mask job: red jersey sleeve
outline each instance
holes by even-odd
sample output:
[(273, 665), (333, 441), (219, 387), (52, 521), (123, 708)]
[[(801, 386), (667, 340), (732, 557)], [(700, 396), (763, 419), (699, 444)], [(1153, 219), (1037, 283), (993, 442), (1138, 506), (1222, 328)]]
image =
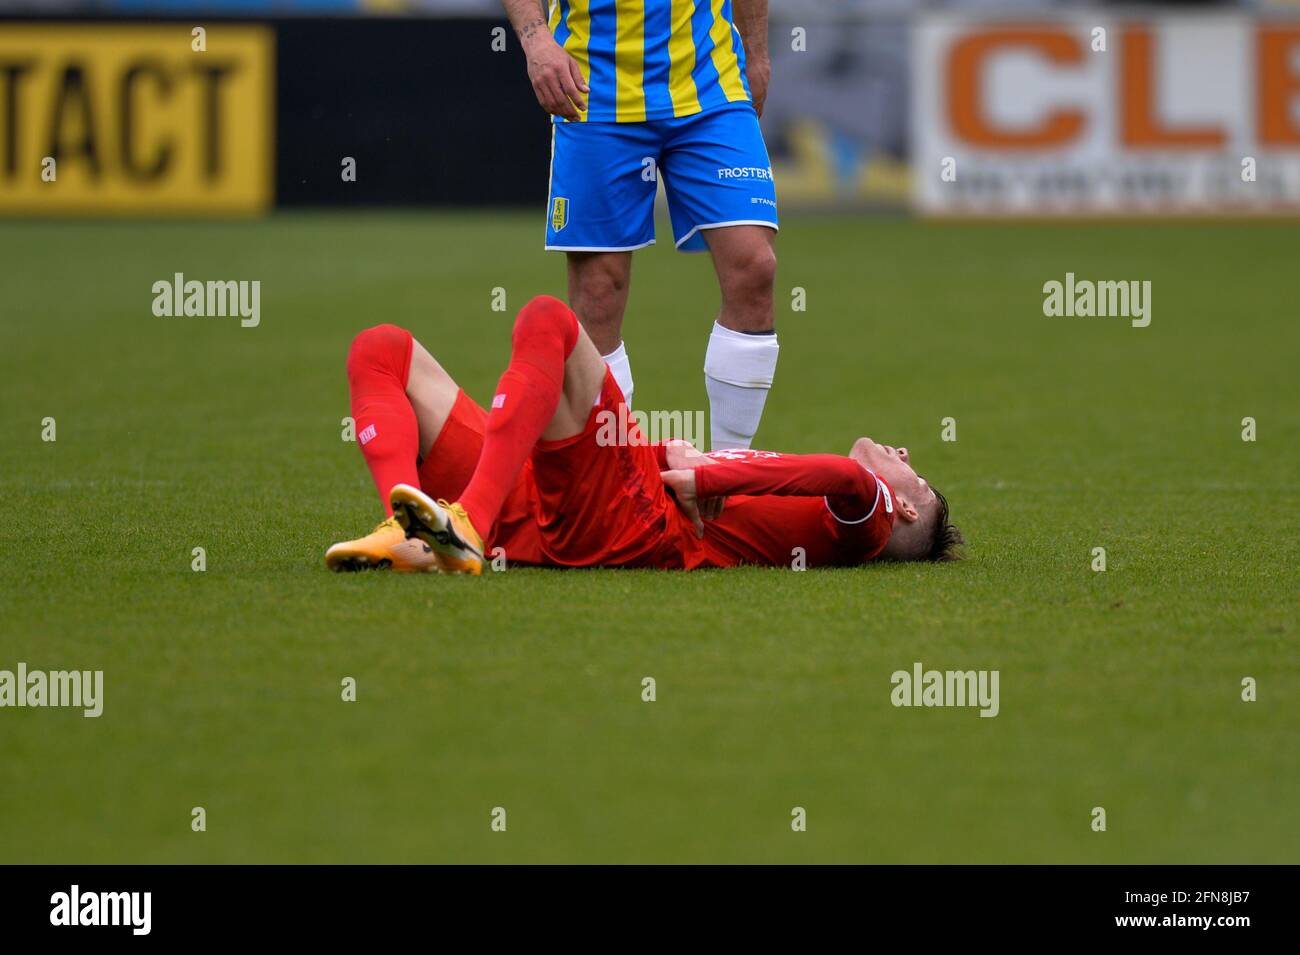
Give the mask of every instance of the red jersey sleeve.
[(697, 497), (736, 496), (716, 521), (706, 523), (706, 548), (716, 564), (749, 563), (776, 565), (789, 563), (794, 548), (802, 548), (810, 565), (857, 563), (875, 558), (888, 542), (894, 522), (891, 490), (876, 475), (848, 457), (828, 454), (791, 455), (762, 451), (721, 451), (708, 454), (717, 463), (694, 468)]
[(825, 496), (832, 513), (844, 522), (858, 520), (872, 510), (881, 490), (874, 475), (850, 458), (829, 454), (790, 455), (767, 452), (722, 452), (711, 456), (718, 463), (695, 468), (696, 492), (699, 499), (734, 494), (758, 495)]

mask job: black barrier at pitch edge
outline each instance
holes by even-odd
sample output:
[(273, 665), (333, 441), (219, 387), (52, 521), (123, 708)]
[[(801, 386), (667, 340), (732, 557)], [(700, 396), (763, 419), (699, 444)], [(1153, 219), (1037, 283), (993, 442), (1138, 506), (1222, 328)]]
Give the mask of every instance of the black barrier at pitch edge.
[[(334, 19), (276, 21), (277, 44), (276, 199), (280, 206), (365, 205), (536, 206), (540, 225), (546, 202), (550, 149), (550, 121), (535, 101), (518, 42), (505, 20), (473, 19), (443, 20)], [(342, 181), (343, 157), (356, 159), (357, 181)], [(505, 29), (505, 51), (493, 51), (493, 29)]]

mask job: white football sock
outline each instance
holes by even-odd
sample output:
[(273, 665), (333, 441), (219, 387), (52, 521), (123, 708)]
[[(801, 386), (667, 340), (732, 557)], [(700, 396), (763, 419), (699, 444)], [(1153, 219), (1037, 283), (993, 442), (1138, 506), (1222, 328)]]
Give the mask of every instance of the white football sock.
[(631, 369), (624, 342), (620, 342), (619, 346), (613, 351), (602, 357), (609, 366), (623, 394), (626, 405), (631, 409), (634, 384)]
[(715, 322), (706, 352), (704, 369), (706, 388), (710, 402), (711, 449), (749, 448), (758, 427), (777, 364), (779, 348), (776, 334), (748, 334), (728, 329)]

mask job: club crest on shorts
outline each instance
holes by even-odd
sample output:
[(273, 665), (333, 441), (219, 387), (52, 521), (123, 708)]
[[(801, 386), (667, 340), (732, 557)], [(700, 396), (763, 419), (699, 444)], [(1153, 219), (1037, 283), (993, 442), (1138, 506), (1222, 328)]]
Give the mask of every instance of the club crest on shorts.
[(558, 232), (566, 226), (568, 221), (568, 198), (556, 196), (553, 200), (551, 215), (551, 222), (553, 230)]

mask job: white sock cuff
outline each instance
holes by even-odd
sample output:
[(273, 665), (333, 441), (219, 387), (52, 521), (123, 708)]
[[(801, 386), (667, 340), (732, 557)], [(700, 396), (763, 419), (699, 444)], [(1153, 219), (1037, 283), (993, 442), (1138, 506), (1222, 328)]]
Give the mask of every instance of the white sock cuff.
[(779, 354), (779, 346), (776, 333), (753, 335), (725, 328), (715, 321), (706, 352), (704, 370), (707, 376), (721, 382), (747, 388), (771, 388)]
[[(609, 354), (601, 356), (613, 374), (623, 393), (625, 401), (630, 405), (633, 389), (633, 382), (629, 359), (626, 350), (624, 342), (620, 342), (619, 346)], [(598, 394), (597, 403), (601, 400)]]

